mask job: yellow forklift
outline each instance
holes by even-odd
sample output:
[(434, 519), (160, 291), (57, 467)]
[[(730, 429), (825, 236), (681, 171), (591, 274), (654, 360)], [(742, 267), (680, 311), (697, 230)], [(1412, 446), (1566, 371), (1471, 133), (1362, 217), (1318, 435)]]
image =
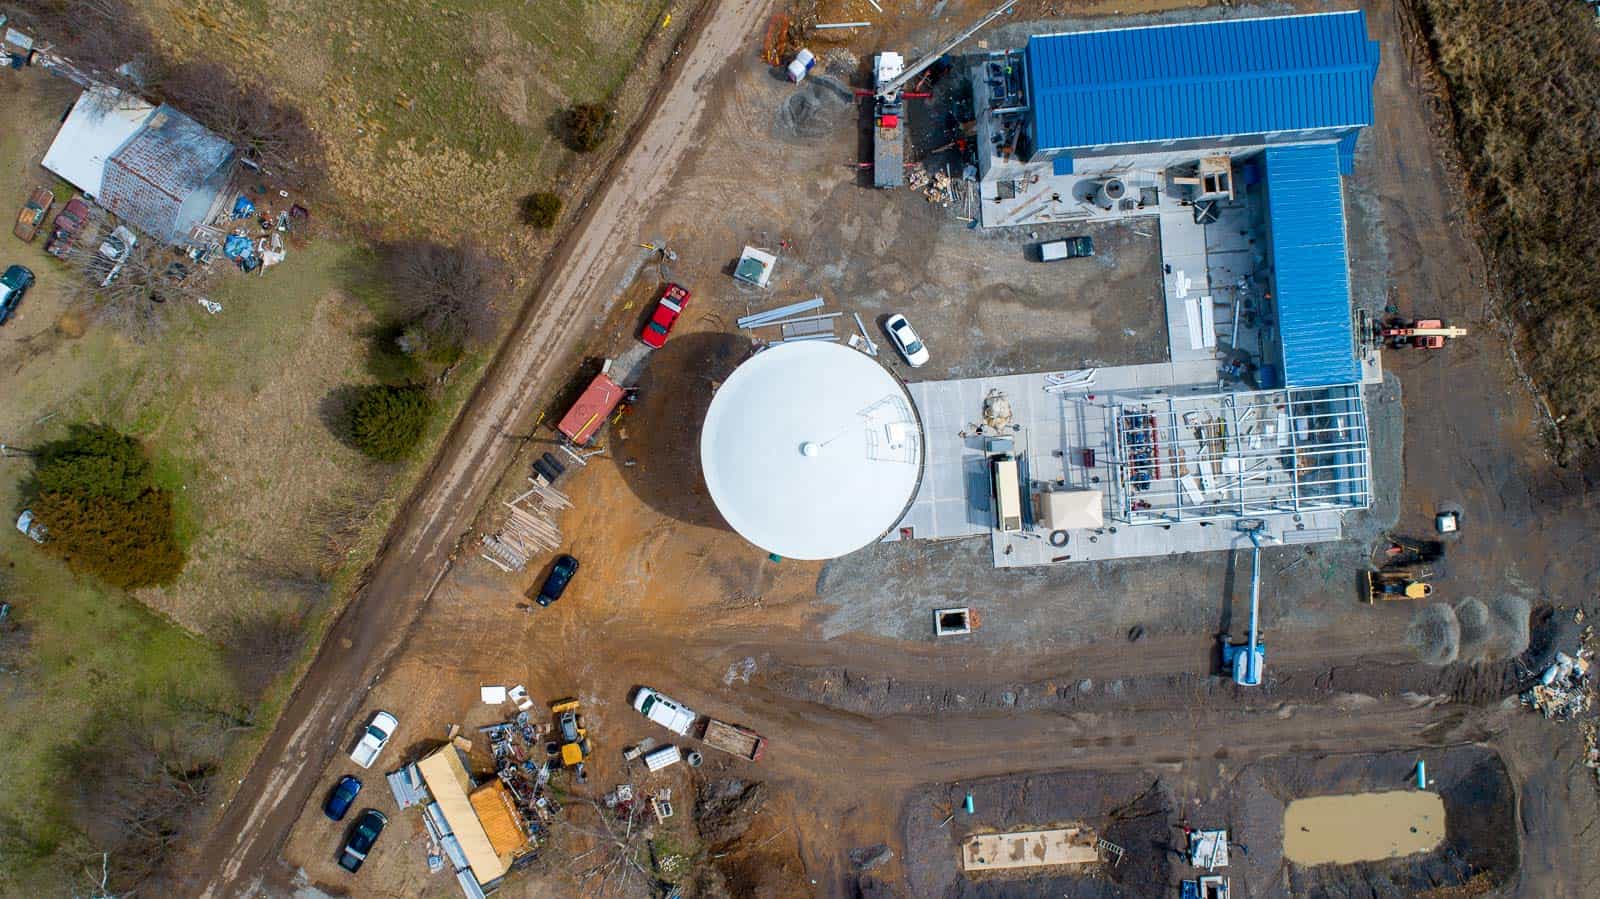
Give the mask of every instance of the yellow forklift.
[(559, 756), (562, 766), (574, 770), (578, 783), (586, 783), (587, 777), (585, 762), (590, 753), (590, 744), (582, 716), (579, 712), (580, 705), (576, 697), (554, 701), (550, 706), (555, 723), (559, 747)]

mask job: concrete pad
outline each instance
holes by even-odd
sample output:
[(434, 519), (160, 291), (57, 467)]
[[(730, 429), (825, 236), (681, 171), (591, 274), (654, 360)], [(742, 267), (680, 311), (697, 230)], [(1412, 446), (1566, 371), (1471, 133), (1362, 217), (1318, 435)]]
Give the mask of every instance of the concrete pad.
[(970, 872), (1093, 863), (1099, 861), (1096, 834), (1088, 829), (1073, 827), (1060, 829), (1027, 831), (999, 834), (977, 834), (969, 836), (963, 843), (961, 853), (963, 870)]

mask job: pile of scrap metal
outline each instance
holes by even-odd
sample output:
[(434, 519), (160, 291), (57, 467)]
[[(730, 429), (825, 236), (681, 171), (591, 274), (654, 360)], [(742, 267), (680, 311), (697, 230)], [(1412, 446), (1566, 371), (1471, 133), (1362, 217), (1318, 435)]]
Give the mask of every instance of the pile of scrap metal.
[(522, 828), (534, 845), (540, 843), (552, 817), (561, 811), (560, 805), (547, 789), (553, 765), (541, 748), (539, 726), (532, 722), (527, 711), (521, 711), (513, 718), (500, 723), (478, 728), (489, 741), (497, 777), (505, 786), (512, 798)]
[(622, 784), (603, 798), (605, 807), (616, 814), (618, 819), (639, 826), (672, 817), (671, 788), (662, 788), (652, 791), (640, 791), (631, 784)]
[(1521, 695), (1523, 703), (1537, 710), (1547, 718), (1554, 720), (1573, 720), (1589, 709), (1593, 700), (1589, 676), (1593, 652), (1588, 649), (1582, 649), (1574, 657), (1558, 651), (1554, 660), (1541, 674), (1537, 683)]

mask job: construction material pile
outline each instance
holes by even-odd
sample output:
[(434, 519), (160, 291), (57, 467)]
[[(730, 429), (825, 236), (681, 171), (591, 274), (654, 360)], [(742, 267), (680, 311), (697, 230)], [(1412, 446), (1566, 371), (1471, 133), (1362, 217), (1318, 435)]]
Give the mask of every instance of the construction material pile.
[(1522, 694), (1522, 702), (1538, 711), (1547, 718), (1560, 721), (1574, 719), (1589, 709), (1592, 701), (1589, 674), (1593, 652), (1584, 648), (1574, 657), (1558, 651), (1553, 663), (1542, 672), (1538, 683)]
[(523, 572), (530, 558), (543, 552), (552, 551), (561, 545), (562, 536), (554, 517), (558, 513), (572, 507), (571, 499), (552, 486), (530, 478), (533, 487), (504, 505), (509, 509), (508, 516), (500, 531), (482, 538), (483, 550), (482, 557), (507, 573)]
[(930, 172), (924, 167), (911, 170), (907, 180), (908, 187), (923, 194), (929, 203), (937, 203), (943, 207), (949, 207), (954, 198), (954, 183), (947, 171)]

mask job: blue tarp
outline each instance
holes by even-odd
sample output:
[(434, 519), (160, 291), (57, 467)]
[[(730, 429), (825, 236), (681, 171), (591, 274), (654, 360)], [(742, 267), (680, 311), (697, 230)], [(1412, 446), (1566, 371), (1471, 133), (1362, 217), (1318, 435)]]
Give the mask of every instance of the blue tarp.
[(249, 238), (239, 235), (229, 235), (225, 240), (223, 248), (224, 255), (231, 259), (237, 260), (252, 255), (254, 251), (253, 243)]
[(247, 196), (241, 195), (236, 200), (232, 212), (232, 217), (236, 219), (248, 217), (254, 213), (256, 207)]
[(1379, 60), (1379, 43), (1368, 39), (1364, 12), (1357, 11), (1092, 31), (1031, 37), (1026, 48), (1026, 68), (1036, 147), (1042, 151), (1199, 138), (1362, 127), (1373, 123), (1373, 84)]
[(1324, 386), (1357, 382), (1361, 377), (1355, 353), (1338, 144), (1330, 143), (1267, 148), (1264, 152), (1270, 240), (1285, 384), (1291, 387)]

